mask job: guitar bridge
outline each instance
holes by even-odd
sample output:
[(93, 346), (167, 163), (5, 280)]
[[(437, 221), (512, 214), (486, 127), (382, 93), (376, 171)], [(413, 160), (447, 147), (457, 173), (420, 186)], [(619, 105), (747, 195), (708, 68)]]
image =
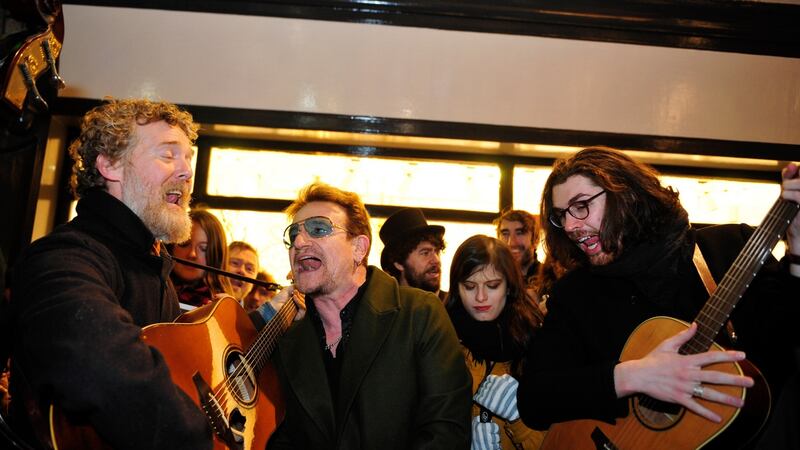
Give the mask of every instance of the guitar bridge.
[(607, 437), (603, 431), (596, 427), (591, 434), (591, 437), (594, 443), (597, 450), (619, 450), (617, 446)]
[(226, 445), (229, 449), (236, 450), (241, 450), (243, 447), (243, 438), (241, 434), (232, 429), (221, 406), (208, 385), (199, 373), (200, 372), (196, 372), (191, 376), (197, 390), (201, 406), (205, 413), (214, 432)]

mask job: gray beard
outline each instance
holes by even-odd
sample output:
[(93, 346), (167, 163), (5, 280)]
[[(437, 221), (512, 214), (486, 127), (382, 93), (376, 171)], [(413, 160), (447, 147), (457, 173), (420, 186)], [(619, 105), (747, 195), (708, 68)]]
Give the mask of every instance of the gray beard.
[(187, 241), (191, 236), (192, 223), (188, 213), (188, 208), (189, 195), (181, 196), (182, 211), (174, 211), (165, 204), (163, 188), (149, 185), (140, 181), (135, 177), (126, 176), (123, 182), (122, 197), (122, 202), (128, 206), (142, 221), (156, 239), (168, 243), (179, 243)]

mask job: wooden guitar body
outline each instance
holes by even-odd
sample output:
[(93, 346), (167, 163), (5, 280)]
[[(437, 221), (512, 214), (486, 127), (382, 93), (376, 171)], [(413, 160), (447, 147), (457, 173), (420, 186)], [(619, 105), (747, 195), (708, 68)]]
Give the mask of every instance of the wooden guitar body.
[[(203, 308), (199, 308), (183, 315), (179, 320), (193, 323), (172, 323), (151, 325), (143, 329), (142, 338), (146, 344), (156, 347), (163, 355), (169, 367), (173, 381), (199, 405), (203, 405), (195, 379), (197, 373), (216, 394), (213, 402), (219, 405), (221, 412), (243, 449), (264, 450), (267, 441), (284, 416), (283, 401), (275, 370), (268, 361), (260, 370), (243, 361), (243, 357), (256, 341), (258, 334), (251, 320), (233, 298), (227, 297)], [(215, 436), (214, 449), (225, 449), (230, 447)]]
[[(714, 423), (682, 407), (653, 399), (642, 394), (630, 397), (628, 415), (612, 424), (594, 420), (578, 420), (555, 424), (550, 428), (541, 449), (545, 450), (562, 449), (566, 450), (625, 449), (666, 450), (708, 448), (731, 449), (739, 448), (755, 436), (766, 421), (769, 413), (770, 397), (768, 384), (756, 367), (746, 360), (739, 363), (719, 363), (706, 366), (703, 370), (713, 370), (754, 377), (755, 385), (748, 389), (739, 387), (714, 385), (712, 389), (745, 399), (745, 406), (741, 409), (700, 399), (696, 400), (722, 417), (721, 423)], [(640, 324), (627, 340), (619, 361), (641, 359), (666, 339), (688, 328), (689, 324), (670, 317), (654, 317)], [(711, 347), (710, 351), (723, 351), (715, 342)]]
[[(233, 298), (227, 297), (182, 315), (173, 323), (161, 323), (148, 326), (141, 331), (143, 341), (159, 350), (167, 363), (174, 383), (194, 400), (197, 405), (205, 412), (214, 431), (214, 450), (262, 450), (284, 415), (284, 403), (275, 370), (269, 361), (269, 356), (276, 345), (276, 341), (291, 321), (295, 311), (293, 302), (289, 302), (261, 332), (257, 332), (250, 318)], [(51, 443), (56, 450), (109, 449), (91, 426), (66, 416), (54, 404), (50, 412)]]

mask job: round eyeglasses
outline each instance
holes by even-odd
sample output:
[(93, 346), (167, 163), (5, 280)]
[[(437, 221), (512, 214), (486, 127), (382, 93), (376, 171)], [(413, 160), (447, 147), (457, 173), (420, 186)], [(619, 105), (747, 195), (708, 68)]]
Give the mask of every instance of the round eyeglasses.
[(566, 215), (568, 213), (576, 219), (581, 220), (586, 219), (589, 214), (589, 205), (593, 200), (606, 192), (604, 189), (598, 193), (584, 200), (576, 201), (570, 204), (566, 209), (552, 208), (548, 218), (552, 225), (558, 228), (564, 228)]
[(316, 239), (322, 238), (331, 235), (336, 227), (337, 228), (347, 232), (347, 229), (333, 223), (329, 218), (322, 216), (314, 216), (287, 226), (283, 233), (283, 241), (287, 249), (292, 247), (296, 239), (300, 232), (301, 225), (310, 237)]

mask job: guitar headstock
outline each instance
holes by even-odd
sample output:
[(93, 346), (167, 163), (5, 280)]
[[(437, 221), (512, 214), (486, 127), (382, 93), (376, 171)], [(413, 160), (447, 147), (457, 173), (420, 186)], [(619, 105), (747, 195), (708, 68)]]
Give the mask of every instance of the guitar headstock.
[(63, 16), (59, 14), (46, 23), (28, 24), (34, 29), (24, 32), (16, 33), (3, 39), (3, 48), (6, 54), (0, 62), (0, 75), (3, 84), (1, 94), (5, 106), (6, 116), (11, 116), (15, 122), (25, 128), (34, 115), (45, 112), (50, 108), (36, 84), (44, 74), (49, 74), (48, 81), (55, 90), (63, 88), (65, 84), (58, 71), (56, 62), (61, 53), (64, 33)]
[(35, 83), (43, 73), (49, 70), (51, 74), (51, 80), (55, 83), (57, 88), (64, 88), (64, 82), (59, 75), (55, 63), (61, 52), (62, 44), (56, 37), (50, 26), (48, 29), (41, 33), (28, 38), (9, 62), (9, 66), (5, 75), (3, 97), (7, 104), (21, 114), (25, 107), (26, 98), (31, 94), (31, 106), (40, 111), (47, 110), (48, 106), (46, 102), (39, 93)]

